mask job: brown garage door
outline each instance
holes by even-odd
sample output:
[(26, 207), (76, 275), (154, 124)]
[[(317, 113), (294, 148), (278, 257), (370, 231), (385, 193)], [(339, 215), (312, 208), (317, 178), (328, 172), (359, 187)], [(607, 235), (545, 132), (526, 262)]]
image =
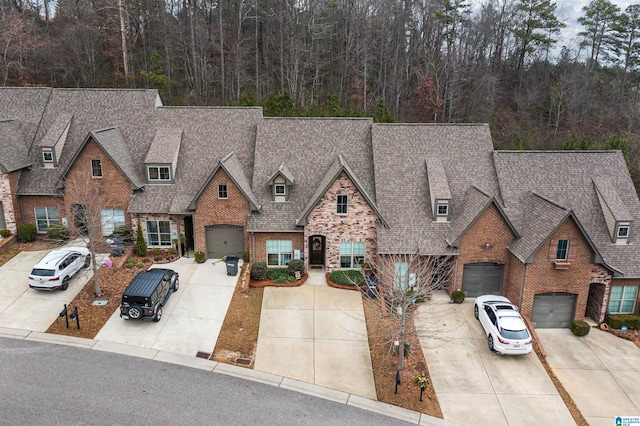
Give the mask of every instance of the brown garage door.
[(242, 226), (226, 225), (212, 225), (206, 227), (206, 235), (207, 257), (210, 259), (219, 259), (225, 256), (234, 256), (241, 257), (244, 250), (244, 232)]

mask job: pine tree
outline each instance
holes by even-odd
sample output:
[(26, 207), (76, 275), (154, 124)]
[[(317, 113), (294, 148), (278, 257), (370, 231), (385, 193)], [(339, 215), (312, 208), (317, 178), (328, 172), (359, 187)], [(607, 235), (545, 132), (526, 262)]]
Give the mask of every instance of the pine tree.
[(143, 257), (147, 255), (147, 247), (142, 231), (140, 224), (137, 225), (136, 247), (135, 251), (137, 256)]

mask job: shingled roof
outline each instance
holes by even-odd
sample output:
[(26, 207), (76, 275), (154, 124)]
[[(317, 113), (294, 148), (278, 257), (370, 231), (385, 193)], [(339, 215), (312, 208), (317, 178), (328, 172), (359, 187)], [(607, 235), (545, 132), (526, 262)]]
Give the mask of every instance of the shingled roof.
[(27, 154), (28, 148), (25, 141), (18, 122), (14, 120), (8, 120), (4, 121), (0, 121), (0, 171), (7, 173), (24, 168), (28, 167), (32, 164)]
[[(394, 253), (406, 251), (408, 245), (418, 245), (420, 254), (452, 254), (456, 251), (447, 243), (446, 238), (451, 235), (452, 223), (459, 224), (458, 217), (462, 214), (465, 194), (473, 184), (489, 194), (498, 194), (498, 188), (492, 158), (493, 147), (488, 125), (394, 124), (374, 124), (372, 132), (373, 152), (376, 181), (376, 200), (379, 208), (389, 225), (389, 229), (378, 229), (378, 244), (380, 253)], [(430, 157), (440, 158), (451, 195), (450, 222), (434, 222), (429, 194), (430, 186), (425, 159)]]
[[(493, 154), (505, 211), (523, 237), (523, 241), (511, 244), (513, 252), (524, 258), (534, 249), (536, 240), (550, 234), (544, 221), (557, 222), (570, 211), (598, 254), (602, 257), (603, 263), (618, 275), (622, 274), (628, 278), (640, 277), (640, 203), (621, 151), (497, 151)], [(633, 218), (630, 235), (630, 244), (618, 245), (612, 243), (598, 198), (593, 179), (607, 179)], [(539, 199), (532, 198), (534, 192)], [(531, 210), (538, 213), (533, 216)]]
[[(252, 187), (262, 207), (261, 212), (249, 215), (248, 231), (283, 232), (302, 232), (303, 228), (296, 225), (296, 220), (301, 218), (305, 209), (313, 199), (321, 181), (326, 178), (328, 170), (340, 155), (347, 161), (352, 173), (358, 179), (363, 191), (371, 197), (375, 197), (371, 135), (372, 120), (361, 118), (263, 118), (258, 126), (255, 150), (255, 164)], [(295, 179), (289, 190), (289, 198), (287, 202), (273, 202), (269, 180), (282, 164)]]

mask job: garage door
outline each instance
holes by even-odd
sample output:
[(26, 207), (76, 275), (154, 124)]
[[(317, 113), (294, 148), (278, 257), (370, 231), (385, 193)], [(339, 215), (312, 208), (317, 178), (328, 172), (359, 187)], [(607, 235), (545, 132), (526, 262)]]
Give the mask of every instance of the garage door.
[(462, 285), (462, 289), (465, 293), (465, 297), (475, 297), (486, 294), (502, 295), (503, 265), (492, 263), (474, 263), (464, 265)]
[(532, 324), (535, 328), (569, 328), (574, 317), (576, 301), (576, 295), (569, 293), (544, 293), (544, 294), (535, 295), (531, 320)]
[(241, 257), (244, 250), (244, 232), (242, 226), (226, 225), (213, 225), (206, 227), (206, 235), (207, 257), (210, 259), (219, 259), (228, 255)]

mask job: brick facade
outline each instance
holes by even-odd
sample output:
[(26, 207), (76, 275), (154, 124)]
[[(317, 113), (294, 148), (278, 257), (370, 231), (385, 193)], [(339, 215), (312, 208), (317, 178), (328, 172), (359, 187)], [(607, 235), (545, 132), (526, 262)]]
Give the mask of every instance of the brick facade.
[[(309, 256), (308, 240), (310, 236), (320, 235), (325, 237), (325, 268), (328, 273), (340, 267), (340, 257), (339, 248), (340, 242), (365, 242), (366, 258), (371, 259), (377, 256), (377, 232), (376, 223), (377, 217), (374, 211), (344, 172), (343, 172), (325, 193), (319, 202), (308, 215), (308, 223), (304, 231), (305, 268), (308, 268)], [(348, 203), (347, 214), (337, 214), (337, 195), (347, 195)]]
[[(610, 285), (606, 294), (605, 305), (605, 309), (608, 308), (609, 298), (611, 291), (611, 287), (616, 286), (636, 286), (640, 287), (640, 279), (630, 279), (612, 278), (610, 284)], [(640, 313), (640, 288), (639, 290), (634, 309), (634, 313)]]
[[(510, 291), (513, 277), (509, 260), (514, 256), (507, 250), (507, 244), (515, 237), (495, 205), (491, 204), (475, 221), (460, 239), (459, 249), (460, 253), (454, 267), (453, 275), (454, 287), (449, 287), (449, 292), (462, 288), (464, 264), (483, 262), (497, 263), (504, 265), (503, 292)], [(510, 299), (516, 304), (517, 299)]]
[[(207, 254), (206, 241), (206, 226), (211, 225), (231, 225), (242, 226), (244, 230), (244, 241), (245, 251), (250, 251), (250, 237), (246, 232), (248, 215), (250, 211), (250, 207), (249, 202), (241, 191), (233, 182), (223, 169), (219, 169), (201, 194), (197, 201), (197, 209), (193, 216), (194, 228), (195, 250)], [(222, 199), (218, 198), (218, 184), (227, 184), (228, 199)]]
[[(535, 254), (533, 263), (527, 265), (522, 305), (520, 309), (523, 315), (530, 318), (532, 313), (535, 294), (551, 292), (562, 292), (576, 294), (577, 298), (574, 319), (580, 320), (584, 319), (589, 293), (592, 269), (594, 265), (591, 263), (592, 251), (574, 220), (570, 218), (563, 223), (556, 230), (541, 246)], [(566, 269), (556, 269), (554, 262), (555, 258), (555, 249), (550, 247), (559, 239), (566, 239), (570, 241), (570, 250), (575, 250), (575, 254), (570, 256), (570, 266)], [(554, 256), (549, 256), (552, 251)]]
[[(80, 204), (95, 203), (97, 208), (106, 209), (123, 210), (125, 214), (125, 224), (131, 228), (131, 223), (129, 217), (126, 213), (128, 209), (129, 200), (132, 190), (128, 179), (95, 141), (89, 140), (69, 170), (66, 178), (67, 184), (65, 190), (65, 209), (68, 216), (72, 210), (72, 204)], [(102, 168), (102, 177), (92, 177), (91, 160), (100, 160)], [(100, 196), (95, 198), (87, 192), (97, 190)], [(73, 218), (68, 217), (68, 224), (72, 224)]]
[[(300, 232), (298, 233), (255, 233), (251, 246), (244, 248), (248, 251), (252, 251), (251, 256), (252, 261), (258, 261), (267, 262), (266, 243), (269, 240), (292, 240), (292, 259), (294, 259), (295, 250), (299, 250), (304, 254), (304, 234)], [(256, 252), (252, 252), (254, 247)]]
[(24, 223), (36, 224), (35, 215), (35, 207), (57, 208), (60, 221), (67, 218), (64, 199), (62, 196), (21, 196), (20, 200), (22, 208), (22, 212), (24, 217)]

